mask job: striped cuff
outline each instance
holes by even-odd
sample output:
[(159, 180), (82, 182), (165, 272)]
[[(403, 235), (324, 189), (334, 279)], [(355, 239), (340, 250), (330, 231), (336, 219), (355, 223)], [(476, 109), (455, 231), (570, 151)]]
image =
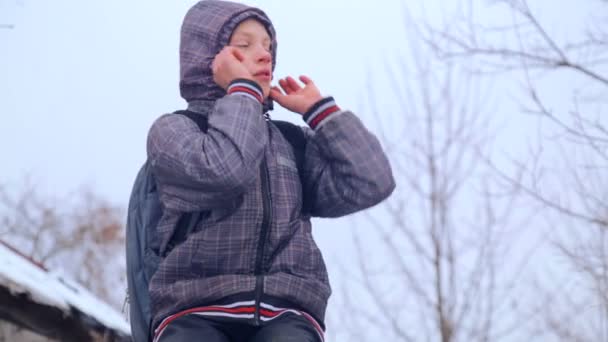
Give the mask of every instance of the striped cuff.
[(337, 106), (333, 97), (326, 97), (315, 104), (304, 114), (303, 119), (313, 130), (320, 126), (321, 123), (329, 118), (334, 114), (340, 111), (340, 108)]
[(263, 104), (263, 91), (261, 87), (255, 82), (251, 80), (247, 79), (234, 79), (229, 85), (227, 89), (227, 94), (241, 94), (252, 98), (258, 102)]

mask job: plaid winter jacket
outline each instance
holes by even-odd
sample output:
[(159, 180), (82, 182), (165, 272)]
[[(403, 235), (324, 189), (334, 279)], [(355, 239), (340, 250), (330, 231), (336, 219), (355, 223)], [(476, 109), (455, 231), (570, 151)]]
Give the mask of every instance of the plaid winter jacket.
[(213, 84), (210, 66), (212, 59), (228, 41), (233, 28), (244, 19), (253, 17), (265, 24), (273, 40), (273, 55), (277, 52), (272, 25), (264, 13), (257, 9), (229, 2), (206, 0), (195, 5), (186, 16), (182, 30), (181, 57), (181, 93), (189, 103), (188, 109), (208, 117), (208, 131), (204, 134), (193, 121), (182, 115), (167, 114), (156, 120), (149, 131), (147, 149), (164, 210), (158, 228), (161, 237), (160, 254), (165, 250), (180, 216), (185, 212), (204, 212), (196, 230), (166, 255), (150, 283), (154, 326), (171, 314), (191, 307), (214, 304), (231, 297), (254, 300), (257, 305), (251, 319), (260, 320), (259, 302), (277, 300), (305, 311), (322, 323), (331, 291), (323, 258), (311, 235), (311, 217), (339, 217), (373, 206), (389, 196), (395, 186), (389, 163), (378, 141), (352, 112), (338, 109), (332, 98), (326, 98), (310, 109), (304, 118), (309, 127), (302, 127), (307, 140), (303, 166), (299, 176), (292, 147), (273, 124), (264, 117), (267, 104), (260, 102), (261, 90), (255, 83), (236, 81), (227, 92)]

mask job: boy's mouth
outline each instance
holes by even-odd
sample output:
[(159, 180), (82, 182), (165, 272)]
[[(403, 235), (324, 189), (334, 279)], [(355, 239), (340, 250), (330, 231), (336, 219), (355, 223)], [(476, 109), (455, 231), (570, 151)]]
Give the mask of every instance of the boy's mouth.
[(270, 70), (268, 70), (264, 69), (266, 70), (261, 70), (255, 73), (254, 74), (253, 76), (258, 79), (266, 81), (270, 81), (271, 79), (271, 74)]

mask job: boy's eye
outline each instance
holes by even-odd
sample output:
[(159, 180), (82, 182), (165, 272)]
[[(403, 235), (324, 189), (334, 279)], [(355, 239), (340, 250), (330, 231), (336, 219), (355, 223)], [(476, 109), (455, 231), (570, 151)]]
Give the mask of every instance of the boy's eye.
[[(236, 42), (231, 45), (238, 48), (247, 48), (251, 47), (251, 44), (248, 42)], [(267, 44), (269, 45), (264, 45), (263, 47), (266, 51), (271, 52), (272, 48), (271, 44)]]

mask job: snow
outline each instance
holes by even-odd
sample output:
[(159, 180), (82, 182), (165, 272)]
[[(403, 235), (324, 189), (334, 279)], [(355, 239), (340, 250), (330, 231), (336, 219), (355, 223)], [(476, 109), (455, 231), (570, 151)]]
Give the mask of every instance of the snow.
[(107, 327), (128, 335), (130, 334), (129, 324), (121, 314), (107, 304), (95, 297), (92, 293), (59, 272), (48, 272), (38, 266), (22, 256), (15, 253), (4, 245), (0, 243), (0, 284), (8, 289), (14, 294), (27, 294), (35, 302), (59, 308), (69, 316), (71, 306), (88, 315)]

